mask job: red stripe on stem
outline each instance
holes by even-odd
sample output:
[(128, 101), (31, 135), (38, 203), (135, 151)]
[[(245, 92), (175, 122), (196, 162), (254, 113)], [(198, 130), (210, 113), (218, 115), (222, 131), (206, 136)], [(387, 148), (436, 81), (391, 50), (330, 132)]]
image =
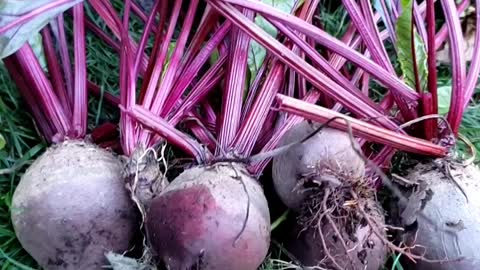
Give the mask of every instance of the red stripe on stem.
[(213, 87), (219, 83), (223, 77), (224, 73), (221, 69), (226, 61), (227, 56), (222, 56), (205, 74), (200, 80), (193, 88), (188, 94), (186, 98), (180, 104), (177, 109), (176, 107), (172, 117), (169, 120), (170, 123), (175, 126), (179, 122), (181, 118), (185, 116), (186, 112), (190, 112), (193, 108), (199, 101), (203, 100)]
[(88, 93), (86, 83), (86, 57), (85, 34), (84, 16), (83, 3), (73, 6), (74, 20), (73, 32), (74, 36), (74, 59), (75, 63), (74, 86), (75, 93), (74, 98), (73, 108), (72, 127), (76, 137), (84, 137), (87, 129), (88, 103)]
[(466, 76), (466, 67), (463, 35), (459, 18), (455, 4), (453, 0), (442, 0), (441, 2), (444, 10), (446, 20), (449, 34), (450, 46), (450, 53), (452, 60), (452, 90), (450, 110), (447, 116), (447, 119), (451, 126), (454, 134), (457, 134), (462, 120), (464, 108), (464, 100)]
[(155, 114), (160, 114), (163, 108), (164, 108), (165, 102), (172, 89), (174, 82), (176, 72), (180, 64), (192, 26), (195, 13), (199, 0), (191, 0), (189, 6), (186, 17), (180, 35), (176, 40), (175, 49), (170, 60), (167, 71), (165, 73), (156, 95), (151, 106), (151, 111)]
[(72, 115), (72, 111), (71, 109), (67, 91), (65, 87), (62, 71), (59, 63), (58, 62), (58, 58), (56, 54), (55, 49), (54, 43), (51, 35), (49, 27), (44, 27), (41, 32), (44, 51), (47, 62), (49, 73), (51, 77), (51, 81), (55, 92), (65, 112), (68, 119), (71, 119)]
[(118, 45), (118, 41), (115, 41), (101, 29), (93, 22), (89, 19), (88, 18), (85, 20), (85, 24), (87, 28), (88, 29), (94, 34), (107, 44), (108, 46), (112, 47), (115, 51), (120, 52), (121, 49), (119, 43)]
[(29, 44), (26, 43), (14, 54), (4, 59), (6, 60), (11, 59), (15, 63), (18, 73), (24, 76), (26, 83), (34, 94), (36, 106), (39, 106), (50, 123), (54, 135), (60, 138), (64, 138), (70, 130), (70, 125), (69, 120), (60, 102), (56, 96), (49, 81), (46, 76), (35, 54)]
[[(165, 20), (167, 8), (166, 1), (155, 1), (150, 14), (146, 23), (138, 48), (136, 52), (134, 64), (134, 74), (138, 77), (138, 69), (142, 59), (144, 55), (144, 50), (151, 32), (154, 27), (154, 21), (159, 10), (160, 12), (160, 19), (159, 28), (162, 29)], [(137, 7), (134, 4), (133, 7)], [(160, 5), (161, 2), (161, 7)]]
[(476, 29), (474, 46), (472, 59), (469, 71), (465, 88), (464, 103), (464, 108), (468, 106), (469, 102), (474, 91), (476, 87), (480, 71), (480, 0), (476, 0)]
[(61, 13), (57, 18), (57, 20), (52, 21), (51, 25), (54, 30), (57, 34), (59, 47), (60, 58), (62, 63), (65, 79), (67, 91), (68, 98), (69, 102), (68, 105), (73, 111), (74, 95), (74, 81), (72, 67), (70, 59), (69, 50), (65, 31), (64, 24), (65, 26), (64, 18)]
[(126, 113), (145, 126), (145, 127), (150, 129), (157, 133), (170, 143), (178, 147), (185, 152), (190, 155), (196, 158), (197, 162), (201, 162), (207, 160), (208, 152), (200, 144), (185, 134), (181, 132), (176, 129), (166, 121), (158, 116), (153, 114), (149, 111), (137, 105), (133, 105), (130, 110), (126, 110)]
[[(405, 151), (413, 153), (437, 157), (444, 157), (447, 153), (447, 149), (424, 140), (405, 135), (376, 126), (359, 120), (316, 105), (279, 94), (277, 94), (277, 100), (280, 110), (298, 115), (307, 119), (323, 123), (335, 117), (341, 117), (349, 121), (353, 130), (354, 135), (378, 143), (386, 145)], [(348, 130), (346, 122), (341, 119), (333, 121), (330, 126), (344, 131)]]
[[(270, 51), (275, 48), (282, 47), (281, 52), (285, 51), (284, 46), (280, 45), (270, 37), (266, 36), (262, 30), (252, 23), (247, 22), (241, 14), (232, 6), (222, 2), (228, 2), (248, 8), (261, 13), (269, 19), (274, 20), (304, 34), (334, 52), (354, 63), (365, 70), (382, 83), (393, 91), (397, 92), (405, 99), (411, 101), (419, 100), (420, 96), (395, 75), (388, 72), (380, 66), (339, 40), (330, 36), (329, 34), (298, 18), (289, 14), (281, 12), (272, 7), (256, 1), (250, 0), (208, 0), (212, 5), (235, 24), (240, 26), (255, 39), (262, 42), (265, 47)], [(282, 59), (286, 58), (279, 52), (275, 55)]]
[[(430, 113), (437, 113), (438, 111), (437, 79), (436, 52), (436, 39), (435, 34), (436, 32), (434, 0), (426, 0), (427, 16), (427, 28), (428, 44), (427, 42), (428, 50), (428, 56), (427, 60), (428, 70), (428, 90), (430, 94), (429, 99), (431, 100), (426, 99), (426, 97), (424, 94), (423, 101), (424, 106), (423, 108), (424, 114), (427, 110)], [(436, 136), (437, 132), (437, 121), (429, 121), (425, 123), (426, 133), (426, 138), (429, 140)], [(430, 108), (426, 108), (430, 106)]]
[[(231, 31), (231, 42), (229, 63), (226, 75), (222, 103), (222, 109), (219, 121), (219, 134), (218, 139), (221, 147), (223, 147), (223, 152), (218, 148), (219, 153), (225, 152), (229, 151), (228, 147), (231, 145), (240, 127), (240, 123), (242, 112), (243, 96), (244, 96), (246, 81), (248, 53), (250, 42), (250, 37), (241, 31), (238, 27), (234, 27)], [(253, 20), (254, 14), (252, 11), (245, 10), (243, 13), (246, 19), (250, 21)]]
[(53, 138), (56, 132), (53, 131), (54, 128), (50, 125), (51, 121), (47, 120), (47, 119), (40, 107), (38, 101), (39, 99), (34, 93), (31, 86), (27, 86), (27, 80), (23, 77), (22, 73), (17, 68), (17, 63), (15, 55), (11, 55), (11, 56), (4, 58), (3, 61), (9, 73), (11, 78), (15, 81), (17, 87), (21, 95), (26, 102), (29, 108), (33, 115), (36, 124), (39, 128), (40, 132), (45, 138), (49, 143), (53, 142)]
[(229, 22), (225, 22), (220, 29), (217, 30), (209, 41), (207, 41), (203, 48), (181, 74), (181, 78), (178, 79), (176, 83), (173, 87), (165, 103), (164, 107), (160, 116), (164, 117), (169, 114), (174, 106), (185, 92), (188, 87), (193, 81), (198, 74), (200, 70), (209, 59), (213, 52), (223, 40), (231, 28)]
[(144, 97), (141, 102), (144, 108), (151, 108), (156, 92), (159, 82), (160, 77), (164, 69), (164, 64), (173, 35), (180, 11), (182, 1), (175, 1), (175, 4), (171, 13), (172, 13), (170, 20), (168, 24), (168, 29), (165, 35), (162, 39), (162, 42), (157, 51), (155, 57), (150, 57), (150, 61), (154, 63), (154, 65), (146, 87)]
[(248, 113), (232, 144), (231, 143), (230, 148), (235, 150), (235, 152), (243, 156), (249, 156), (261, 132), (263, 126), (273, 102), (276, 95), (282, 85), (285, 76), (284, 71), (285, 69), (283, 63), (276, 61), (272, 69), (269, 73), (251, 109)]

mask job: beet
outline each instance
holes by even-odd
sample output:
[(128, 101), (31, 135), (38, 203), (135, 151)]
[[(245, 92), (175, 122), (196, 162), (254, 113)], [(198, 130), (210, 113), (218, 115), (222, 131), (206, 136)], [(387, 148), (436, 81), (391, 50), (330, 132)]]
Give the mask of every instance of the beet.
[(107, 262), (104, 254), (109, 251), (122, 253), (131, 248), (131, 239), (138, 225), (136, 221), (137, 212), (126, 191), (122, 177), (122, 165), (114, 155), (93, 145), (78, 141), (69, 141), (51, 147), (33, 163), (22, 177), (13, 195), (11, 217), (15, 231), (22, 246), (44, 269), (101, 269)]
[[(299, 233), (298, 237), (291, 237), (287, 241), (287, 245), (292, 253), (296, 255), (304, 265), (313, 266), (319, 265), (328, 269), (349, 269), (353, 270), (368, 269), (376, 270), (384, 263), (386, 256), (386, 247), (384, 231), (384, 218), (377, 203), (373, 199), (376, 195), (372, 184), (365, 176), (365, 165), (363, 159), (356, 152), (347, 133), (332, 128), (325, 128), (301, 145), (293, 147), (285, 153), (274, 158), (272, 168), (272, 175), (275, 188), (283, 202), (298, 214), (298, 219), (293, 231)], [(288, 131), (281, 140), (280, 145), (286, 145), (306, 137), (317, 129), (317, 124), (304, 121)], [(367, 219), (373, 224), (374, 228), (370, 227)]]
[(211, 166), (194, 167), (186, 170), (181, 174), (157, 197), (152, 202), (147, 214), (146, 226), (149, 238), (156, 256), (164, 262), (170, 270), (199, 269), (214, 270), (218, 269), (241, 270), (255, 270), (259, 266), (267, 255), (270, 239), (270, 220), (269, 211), (266, 199), (260, 186), (249, 174), (243, 166), (230, 163), (218, 163)]
[[(325, 128), (302, 144), (294, 147), (285, 153), (274, 158), (272, 166), (272, 173), (275, 189), (285, 205), (292, 209), (299, 209), (306, 196), (308, 196), (308, 192), (301, 188), (300, 181), (303, 175), (310, 174), (319, 166), (327, 166), (336, 171), (341, 171), (356, 177), (363, 176), (365, 171), (365, 164), (352, 147), (349, 136), (344, 132), (330, 128)], [(316, 130), (318, 124), (310, 123), (307, 121), (303, 121), (289, 130), (282, 138), (279, 145), (287, 145), (307, 136)]]
[[(408, 232), (406, 237), (411, 245), (415, 244), (424, 246), (413, 251), (421, 256), (425, 252), (425, 258), (436, 260), (449, 260), (442, 263), (432, 263), (424, 261), (419, 261), (415, 264), (407, 261), (411, 269), (428, 270), (426, 269), (448, 270), (480, 269), (480, 215), (480, 172), (477, 166), (471, 165), (465, 167), (456, 165), (451, 171), (457, 182), (465, 192), (468, 198), (468, 203), (462, 191), (458, 188), (457, 184), (445, 175), (444, 170), (434, 163), (416, 165), (405, 178), (418, 184), (409, 197), (408, 207), (403, 210), (401, 215), (403, 224), (415, 228)], [(417, 217), (419, 209), (423, 214), (436, 224), (430, 224), (427, 220)], [(457, 259), (464, 257), (461, 261)], [(417, 236), (415, 241), (415, 233)]]
[[(387, 253), (387, 248), (380, 238), (375, 235), (369, 225), (356, 222), (355, 227), (351, 232), (346, 227), (337, 226), (346, 242), (346, 245), (349, 251), (349, 255), (346, 255), (343, 245), (338, 239), (332, 226), (328, 223), (324, 222), (321, 229), (330, 253), (335, 256), (335, 259), (342, 269), (350, 269), (377, 270), (384, 265)], [(336, 269), (332, 261), (328, 258), (319, 235), (318, 228), (304, 228), (303, 225), (296, 224), (291, 235), (287, 238), (285, 247), (299, 260), (307, 267), (320, 266), (329, 269)], [(383, 224), (384, 220), (383, 215), (378, 205), (372, 200), (367, 200), (369, 207), (370, 213), (377, 223)], [(350, 265), (350, 257), (352, 263)]]

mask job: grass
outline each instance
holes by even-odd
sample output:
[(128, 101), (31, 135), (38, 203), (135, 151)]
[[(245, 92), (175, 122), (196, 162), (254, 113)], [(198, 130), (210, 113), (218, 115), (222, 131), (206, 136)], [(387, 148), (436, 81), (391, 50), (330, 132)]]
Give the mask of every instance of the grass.
[(13, 269), (29, 269), (36, 266), (34, 262), (30, 257), (21, 247), (16, 237), (11, 225), (9, 207), (14, 189), (23, 171), (32, 161), (37, 156), (45, 149), (46, 145), (44, 141), (39, 137), (31, 117), (24, 109), (24, 105), (18, 95), (15, 86), (11, 81), (5, 69), (1, 66), (0, 71), (0, 131), (4, 138), (6, 143), (4, 148), (0, 152), (0, 270)]

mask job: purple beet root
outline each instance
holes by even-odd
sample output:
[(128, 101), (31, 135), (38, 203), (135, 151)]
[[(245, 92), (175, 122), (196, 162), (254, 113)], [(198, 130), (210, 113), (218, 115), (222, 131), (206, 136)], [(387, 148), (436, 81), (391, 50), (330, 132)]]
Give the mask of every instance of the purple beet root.
[[(275, 188), (279, 196), (286, 206), (294, 210), (298, 210), (309, 193), (301, 185), (302, 176), (310, 174), (320, 167), (328, 167), (332, 170), (352, 175), (352, 177), (360, 177), (364, 175), (365, 171), (365, 164), (352, 147), (348, 134), (339, 130), (328, 128), (324, 128), (313, 137), (302, 144), (291, 149), (285, 153), (274, 158), (272, 165), (272, 175)], [(304, 121), (289, 130), (282, 138), (280, 145), (286, 145), (294, 142), (314, 132), (317, 127), (315, 124)], [(327, 179), (326, 174), (323, 178)]]
[[(386, 255), (386, 246), (382, 239), (374, 233), (383, 234), (383, 228), (384, 218), (374, 200), (375, 191), (369, 179), (365, 178), (365, 164), (362, 158), (356, 153), (348, 134), (339, 130), (329, 128), (325, 128), (302, 144), (294, 147), (273, 159), (272, 173), (274, 186), (279, 196), (286, 205), (298, 213), (298, 221), (293, 231), (301, 232), (298, 238), (294, 237), (290, 239), (289, 244), (291, 251), (304, 265), (311, 266), (319, 265), (327, 269), (370, 270), (377, 270), (384, 262)], [(304, 121), (290, 129), (281, 140), (280, 145), (286, 145), (305, 137), (316, 130), (317, 124)], [(375, 224), (374, 229), (364, 222), (367, 218)]]
[(220, 163), (209, 167), (196, 167), (186, 170), (180, 175), (157, 197), (153, 201), (148, 211), (146, 225), (149, 237), (155, 254), (167, 265), (168, 269), (177, 270), (191, 269), (194, 265), (198, 269), (218, 270), (222, 269), (237, 270), (255, 270), (259, 267), (267, 254), (270, 240), (270, 222), (269, 211), (266, 199), (260, 186), (241, 165)]
[[(328, 256), (323, 245), (318, 227), (304, 228), (301, 224), (296, 224), (288, 238), (285, 246), (303, 265), (311, 267), (318, 266), (328, 269), (338, 269), (338, 265), (341, 269), (352, 270), (377, 270), (384, 265), (387, 254), (387, 247), (382, 241), (373, 231), (371, 227), (367, 224), (356, 223), (354, 229), (349, 229), (343, 224), (336, 224), (337, 228), (344, 238), (348, 252), (347, 254), (343, 245), (339, 240), (336, 233), (328, 222), (323, 222), (321, 229), (325, 243), (331, 255), (335, 259), (335, 263)], [(384, 220), (379, 208), (373, 200), (368, 201), (370, 216), (379, 224), (383, 224)]]
[[(419, 260), (415, 263), (408, 260), (404, 263), (408, 269), (425, 270), (461, 270), (480, 269), (480, 199), (479, 195), (480, 189), (480, 171), (476, 165), (462, 166), (452, 166), (451, 173), (455, 180), (450, 179), (438, 166), (433, 163), (416, 165), (405, 178), (417, 184), (410, 196), (408, 206), (402, 210), (401, 217), (404, 226), (415, 227), (406, 233), (405, 238), (410, 246), (419, 245), (413, 252), (426, 258), (438, 262), (430, 262)], [(420, 212), (431, 221), (418, 217)]]
[(107, 263), (104, 254), (108, 251), (122, 253), (131, 248), (130, 241), (138, 225), (136, 211), (124, 187), (122, 176), (122, 165), (111, 153), (90, 144), (76, 141), (63, 143), (50, 148), (32, 164), (23, 176), (13, 196), (12, 205), (12, 220), (15, 231), (22, 246), (44, 269), (51, 270), (58, 269), (87, 270), (102, 269)]

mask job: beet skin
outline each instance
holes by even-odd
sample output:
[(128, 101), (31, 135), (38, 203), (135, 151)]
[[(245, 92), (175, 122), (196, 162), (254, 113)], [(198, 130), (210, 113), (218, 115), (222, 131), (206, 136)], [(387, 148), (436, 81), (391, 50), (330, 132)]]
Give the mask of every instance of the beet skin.
[[(321, 228), (329, 251), (334, 257), (336, 262), (345, 270), (379, 270), (384, 265), (387, 255), (387, 248), (380, 238), (376, 235), (368, 224), (357, 223), (354, 232), (347, 232), (346, 227), (336, 223), (338, 229), (345, 240), (348, 250), (348, 256), (345, 252), (345, 250), (338, 238), (331, 225), (327, 223), (323, 223)], [(311, 267), (320, 266), (326, 269), (337, 269), (330, 259), (327, 256), (320, 237), (318, 228), (304, 228), (301, 224), (296, 224), (288, 236), (285, 246), (295, 257), (301, 261), (303, 265)], [(379, 224), (384, 224), (384, 216), (377, 203), (373, 200), (368, 200), (367, 205), (372, 218)]]
[(172, 270), (185, 270), (195, 266), (199, 269), (218, 270), (255, 270), (261, 264), (268, 252), (270, 237), (270, 220), (267, 202), (260, 186), (241, 165), (220, 163), (209, 167), (196, 167), (186, 170), (179, 176), (157, 197), (153, 201), (147, 215), (147, 228), (149, 237), (156, 255)]
[(136, 211), (124, 187), (122, 176), (122, 165), (111, 153), (90, 144), (75, 141), (63, 143), (50, 148), (32, 164), (23, 176), (13, 196), (11, 216), (15, 231), (22, 246), (44, 269), (99, 270), (108, 264), (104, 254), (109, 251), (121, 253), (131, 248), (130, 241), (137, 226)]
[[(365, 165), (363, 160), (355, 151), (352, 147), (350, 139), (348, 134), (339, 130), (331, 128), (323, 128), (321, 131), (300, 145), (294, 147), (273, 159), (272, 168), (272, 175), (275, 189), (281, 199), (285, 205), (294, 210), (298, 210), (309, 193), (301, 185), (302, 175), (309, 174), (322, 167), (328, 167), (332, 170), (358, 177), (364, 176), (365, 170)], [(280, 145), (287, 145), (305, 137), (314, 132), (318, 128), (317, 124), (304, 121), (295, 126), (285, 133), (280, 142)]]
[[(416, 165), (405, 178), (417, 184), (415, 190), (410, 194), (408, 207), (402, 210), (401, 216), (404, 226), (409, 226), (415, 228), (407, 232), (405, 238), (409, 240), (409, 246), (420, 245), (413, 252), (439, 262), (433, 263), (419, 260), (415, 263), (408, 260), (404, 263), (408, 269), (425, 270), (461, 270), (480, 269), (480, 196), (480, 171), (476, 165), (461, 166), (452, 164), (451, 173), (455, 180), (450, 179), (438, 165), (433, 163)], [(418, 216), (419, 211), (435, 224)]]
[[(375, 191), (369, 181), (365, 176), (365, 162), (352, 146), (352, 142), (348, 133), (335, 129), (326, 127), (304, 142), (291, 148), (281, 155), (274, 157), (272, 165), (272, 174), (274, 186), (283, 203), (297, 214), (297, 222), (292, 229), (293, 233), (286, 242), (286, 247), (303, 265), (312, 267), (320, 266), (324, 269), (369, 270), (377, 270), (383, 265), (387, 252), (385, 244), (379, 236), (373, 230), (383, 232), (384, 217), (374, 198)], [(279, 145), (287, 145), (297, 141), (311, 134), (317, 129), (319, 124), (307, 121), (303, 121), (286, 132)], [(365, 216), (374, 222), (378, 228), (373, 228), (365, 222)]]

